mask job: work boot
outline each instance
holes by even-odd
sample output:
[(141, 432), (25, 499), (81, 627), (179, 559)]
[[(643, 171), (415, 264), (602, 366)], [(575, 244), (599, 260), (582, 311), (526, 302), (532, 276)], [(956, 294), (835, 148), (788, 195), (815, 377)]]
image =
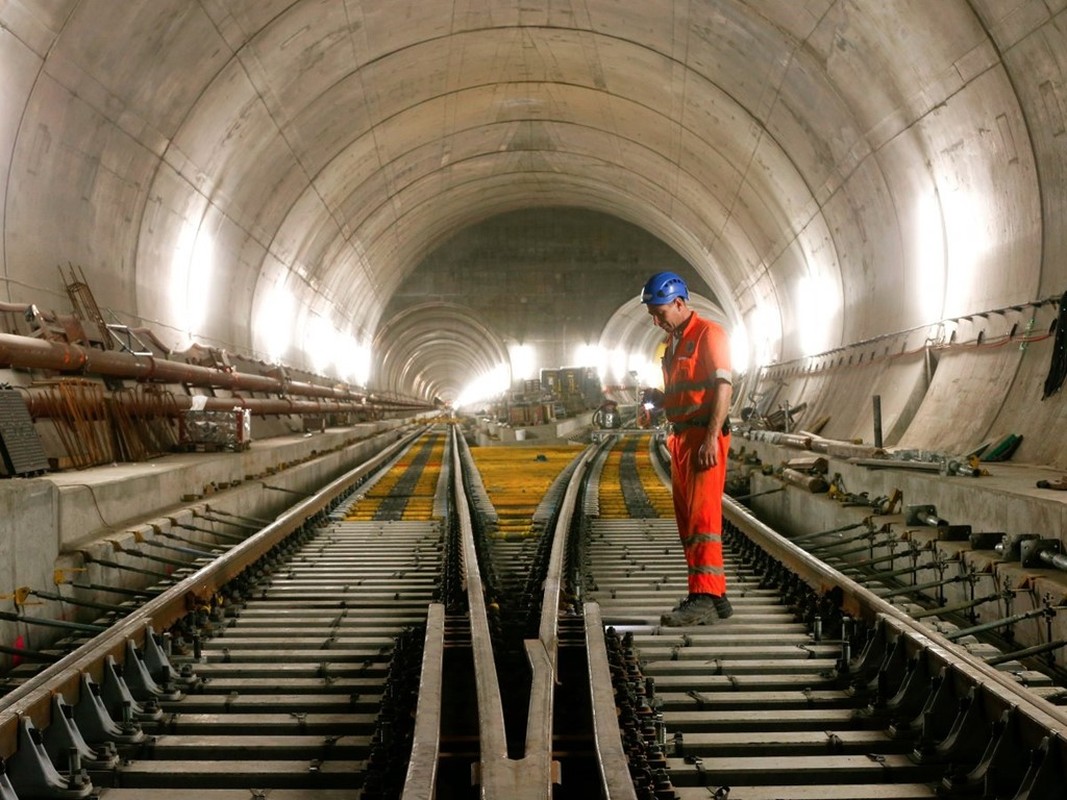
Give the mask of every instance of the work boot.
[(724, 620), (732, 616), (734, 614), (731, 604), (725, 594), (722, 596), (710, 596), (718, 617)]
[(715, 621), (718, 617), (715, 602), (716, 598), (706, 594), (689, 595), (677, 608), (661, 616), (661, 625), (672, 627), (692, 626), (707, 624)]
[[(715, 608), (717, 614), (720, 619), (726, 619), (732, 616), (734, 612), (728, 599), (725, 594), (722, 596), (706, 595), (712, 598)], [(689, 601), (690, 595), (682, 598), (672, 607), (671, 612), (676, 611)]]

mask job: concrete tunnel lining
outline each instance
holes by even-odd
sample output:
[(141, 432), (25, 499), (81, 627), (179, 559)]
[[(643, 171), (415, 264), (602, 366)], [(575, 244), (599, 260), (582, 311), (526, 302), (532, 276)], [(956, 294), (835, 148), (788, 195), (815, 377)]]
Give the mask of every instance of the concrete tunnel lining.
[[(373, 361), (369, 390), (428, 398), (458, 395), (472, 373), (491, 370), (522, 335), (512, 324), (487, 325), (477, 305), (453, 305), (428, 291), (422, 303), (402, 303), (405, 287), (426, 279), (463, 236), (500, 233), (510, 212), (550, 221), (579, 213), (607, 215), (672, 248), (707, 312), (747, 331), (752, 367), (738, 384), (740, 402), (759, 394), (808, 409), (805, 422), (827, 417), (828, 436), (869, 438), (871, 393), (883, 394), (884, 420), (893, 444), (960, 451), (1012, 431), (1025, 437), (1018, 459), (982, 485), (906, 476), (909, 498), (934, 501), (949, 516), (1058, 532), (1065, 504), (1034, 489), (1034, 475), (1052, 477), (1067, 466), (1062, 444), (1063, 398), (1039, 398), (1052, 351), (1053, 299), (1067, 285), (1067, 147), (1067, 0), (667, 0), (530, 5), (512, 0), (50, 0), (10, 0), (0, 10), (0, 276), (5, 300), (67, 306), (55, 264), (80, 263), (102, 303), (126, 321), (158, 330), (172, 344), (198, 341), (355, 383), (350, 362), (319, 363), (325, 336)], [(6, 586), (48, 585), (50, 569), (81, 539), (108, 551), (99, 527), (166, 506), (183, 490), (211, 480), (234, 484), (292, 459), (309, 459), (288, 488), (298, 492), (342, 465), (357, 433), (392, 428), (369, 422), (364, 430), (277, 437), (235, 460), (176, 457), (161, 468), (121, 467), (39, 481), (3, 481), (0, 541)], [(582, 322), (568, 337), (648, 352), (658, 338), (634, 299), (639, 283), (622, 268), (602, 289), (612, 314), (583, 314), (590, 304), (561, 292), (551, 301)], [(530, 235), (531, 256), (502, 263), (500, 269), (531, 286), (544, 268), (575, 275), (581, 266), (538, 256)], [(513, 292), (492, 290), (476, 296), (516, 320)], [(855, 467), (847, 479), (888, 490), (897, 478)], [(472, 295), (485, 288), (458, 270), (451, 288)], [(589, 242), (618, 229), (592, 220)], [(769, 463), (783, 454), (763, 442), (753, 445)], [(620, 249), (637, 246), (637, 233), (613, 242)]]
[[(173, 342), (195, 339), (311, 368), (317, 331), (335, 330), (338, 342), (364, 347), (380, 328), (382, 311), (403, 281), (456, 232), (514, 208), (572, 206), (606, 212), (653, 232), (691, 262), (734, 326), (746, 325), (755, 363), (785, 362), (917, 325), (1044, 296), (1062, 284), (1062, 227), (1048, 222), (1062, 201), (1043, 176), (1062, 174), (1066, 158), (1053, 145), (1062, 114), (1062, 2), (892, 2), (727, 2), (620, 4), (594, 0), (556, 9), (489, 1), (481, 4), (368, 2), (144, 3), (119, 8), (97, 0), (69, 0), (47, 6), (16, 0), (0, 12), (9, 114), (0, 128), (0, 144), (6, 143), (3, 271), (7, 297), (16, 300), (64, 299), (42, 263), (82, 263), (102, 302), (130, 320), (161, 327)], [(292, 328), (286, 347), (263, 337), (279, 294)], [(931, 269), (945, 274), (923, 307), (919, 287)], [(940, 221), (941, 238), (928, 247), (925, 216)], [(602, 337), (607, 319), (590, 320), (585, 339)], [(816, 332), (809, 306), (814, 295), (826, 327)], [(618, 287), (618, 309), (632, 301), (633, 287)], [(227, 302), (199, 303), (204, 287)]]

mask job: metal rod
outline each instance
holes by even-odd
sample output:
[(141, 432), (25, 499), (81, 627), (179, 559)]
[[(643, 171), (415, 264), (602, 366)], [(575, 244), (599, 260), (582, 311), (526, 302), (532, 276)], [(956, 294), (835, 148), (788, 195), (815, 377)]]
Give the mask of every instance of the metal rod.
[(738, 502), (756, 497), (775, 493), (785, 491), (786, 487), (782, 486), (777, 488), (758, 492), (740, 496), (729, 496), (736, 502)]
[(209, 521), (240, 528), (251, 531), (258, 531), (272, 523), (268, 522), (261, 525), (220, 519), (203, 514), (196, 514), (196, 516)]
[(28, 660), (49, 663), (53, 663), (59, 660), (62, 656), (53, 655), (31, 650), (3, 645), (0, 645), (0, 653), (14, 656)]
[[(172, 526), (187, 530), (204, 533), (220, 538), (237, 543), (245, 540), (247, 537), (234, 534), (226, 533), (183, 523), (173, 522)], [(232, 524), (230, 523), (222, 523), (225, 524)]]
[(958, 575), (953, 577), (916, 585), (908, 586), (885, 593), (880, 593), (880, 597), (884, 598), (897, 596), (901, 595), (917, 593), (927, 589), (940, 587), (948, 584), (962, 581), (967, 579), (967, 577)]
[[(805, 549), (812, 554), (829, 555), (841, 555), (854, 552), (862, 552), (871, 548), (887, 544), (890, 539), (886, 539), (880, 543), (875, 542), (874, 538), (877, 534), (873, 531), (864, 531), (864, 532), (848, 537), (843, 538), (838, 541), (815, 545)], [(858, 549), (845, 551), (839, 554), (835, 554), (831, 552), (836, 548), (855, 545), (857, 540), (867, 539), (869, 540)]]
[(68, 622), (68, 621), (29, 617), (13, 613), (0, 611), (0, 620), (25, 623), (40, 626), (90, 633), (99, 633), (107, 629), (107, 626), (102, 626), (83, 623)]
[(914, 618), (918, 619), (963, 611), (997, 599), (1001, 596), (997, 592), (971, 601), (960, 603), (955, 605), (923, 610), (912, 614)]
[(145, 575), (163, 580), (171, 580), (173, 576), (163, 572), (132, 566), (109, 560), (97, 558), (88, 553), (83, 550), (82, 554), (85, 561), (89, 563), (94, 563), (113, 568)]
[(1000, 665), (1009, 661), (1041, 654), (1059, 649), (1067, 644), (1067, 640), (1059, 640), (1035, 646), (989, 658), (986, 659), (986, 663), (992, 666)]
[(153, 588), (149, 587), (141, 589), (132, 589), (102, 584), (73, 581), (69, 584), (75, 588), (91, 590), (123, 595), (139, 599), (143, 601), (148, 599), (163, 592), (162, 588)]
[(191, 567), (190, 563), (186, 561), (182, 561), (144, 552), (140, 550), (122, 547), (118, 551), (128, 555), (142, 558), (159, 563), (179, 568)]
[(81, 607), (90, 608), (103, 611), (122, 613), (128, 613), (133, 610), (132, 608), (83, 600), (65, 596), (61, 594), (35, 590), (30, 590), (30, 595), (44, 599), (67, 603)]
[(969, 628), (961, 629), (946, 634), (946, 638), (953, 641), (969, 635), (1011, 625), (1017, 622), (1044, 615), (1048, 609), (1040, 608), (999, 619), (977, 625)]
[[(245, 515), (241, 515), (221, 509), (206, 505), (205, 510), (212, 513), (221, 514), (225, 516), (265, 526), (271, 524), (272, 520), (265, 520), (261, 518)], [(212, 519), (201, 513), (194, 512), (195, 515), (208, 519)], [(213, 520), (222, 522), (225, 524), (231, 524), (218, 520)]]
[(842, 567), (841, 571), (846, 573), (846, 574), (859, 571), (866, 567), (881, 563), (887, 561), (892, 561), (897, 558), (906, 557), (907, 553), (898, 553), (894, 552), (889, 554), (854, 562)]
[(797, 544), (801, 542), (820, 537), (826, 535), (848, 531), (862, 526), (869, 525), (866, 519), (859, 522), (841, 526), (825, 530), (805, 534), (789, 539), (793, 544)]
[(302, 497), (311, 497), (315, 493), (311, 493), (298, 490), (289, 489), (289, 488), (270, 485), (264, 482), (260, 482), (262, 486), (266, 489), (296, 495)]
[(864, 583), (875, 580), (898, 577), (902, 575), (913, 574), (922, 570), (935, 568), (936, 561), (932, 560), (922, 565), (918, 565), (899, 568), (895, 570), (878, 572), (867, 575), (860, 576), (860, 582)]

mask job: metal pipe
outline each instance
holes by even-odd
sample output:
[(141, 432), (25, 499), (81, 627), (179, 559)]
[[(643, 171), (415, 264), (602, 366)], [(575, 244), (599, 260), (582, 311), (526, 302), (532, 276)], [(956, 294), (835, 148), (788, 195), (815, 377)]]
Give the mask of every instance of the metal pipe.
[(172, 361), (154, 356), (92, 349), (73, 344), (51, 342), (24, 336), (0, 333), (0, 365), (20, 368), (82, 373), (179, 384), (191, 384), (199, 387), (262, 392), (271, 394), (296, 395), (359, 403), (372, 402), (377, 408), (382, 405), (409, 408), (427, 408), (428, 404), (412, 401), (391, 400), (385, 403), (373, 401), (365, 394), (354, 392), (347, 387), (317, 385), (272, 375), (258, 375)]
[(994, 620), (968, 628), (955, 630), (945, 635), (951, 642), (969, 635), (1008, 626), (1028, 619), (1045, 615), (1049, 609), (1042, 607), (1010, 616), (1002, 619)]
[(729, 495), (734, 501), (738, 502), (765, 495), (781, 492), (786, 490), (786, 486), (780, 486), (780, 487), (739, 496)]
[(938, 607), (911, 613), (915, 619), (922, 619), (931, 616), (936, 616), (968, 610), (982, 604), (996, 600), (1001, 596), (997, 593), (993, 593), (973, 600), (949, 606)]
[[(358, 402), (345, 402), (329, 400), (295, 400), (279, 398), (263, 399), (234, 396), (226, 398), (211, 397), (199, 399), (199, 409), (209, 411), (230, 411), (236, 408), (247, 409), (255, 415), (317, 414), (341, 413), (368, 410), (368, 406)], [(101, 398), (98, 403), (83, 403), (81, 407), (84, 413), (104, 417), (107, 402), (120, 405), (127, 413), (137, 416), (179, 415), (193, 408), (193, 397), (185, 395), (169, 395), (161, 396), (150, 401), (142, 397), (127, 395), (116, 395), (108, 400)], [(50, 399), (29, 389), (21, 388), (29, 413), (35, 418), (49, 418), (61, 412)]]
[(794, 470), (786, 468), (781, 471), (781, 478), (788, 483), (803, 488), (812, 493), (819, 493), (827, 491), (828, 485), (824, 477), (818, 474), (810, 475)]
[(936, 588), (952, 583), (955, 583), (967, 580), (967, 576), (960, 576), (959, 575), (948, 578), (910, 586), (906, 586), (886, 593), (878, 593), (881, 598), (886, 598), (909, 594), (918, 593), (927, 589)]
[(816, 532), (806, 533), (796, 537), (791, 538), (790, 541), (795, 544), (812, 539), (815, 539), (825, 535), (844, 532), (850, 530), (863, 526), (868, 525), (868, 520), (864, 519), (859, 522), (854, 523)]
[(25, 616), (8, 612), (0, 611), (0, 620), (34, 625), (88, 633), (99, 633), (106, 630), (106, 626), (95, 625)]
[(1030, 647), (986, 659), (986, 663), (993, 667), (1010, 661), (1051, 652), (1067, 645), (1067, 640), (1059, 640)]

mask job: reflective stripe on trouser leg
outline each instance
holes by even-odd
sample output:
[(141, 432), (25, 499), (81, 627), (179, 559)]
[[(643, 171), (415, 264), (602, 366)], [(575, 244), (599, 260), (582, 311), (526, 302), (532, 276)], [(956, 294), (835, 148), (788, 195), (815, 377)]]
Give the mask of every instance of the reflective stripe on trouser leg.
[(725, 483), (726, 465), (729, 448), (729, 436), (718, 437), (718, 463), (709, 470), (695, 470), (697, 454), (705, 436), (704, 429), (697, 428), (683, 431), (668, 438), (672, 461), (672, 489), (676, 519), (688, 566), (688, 588), (690, 593), (725, 594), (726, 588), (721, 540), (722, 522), (722, 494)]

